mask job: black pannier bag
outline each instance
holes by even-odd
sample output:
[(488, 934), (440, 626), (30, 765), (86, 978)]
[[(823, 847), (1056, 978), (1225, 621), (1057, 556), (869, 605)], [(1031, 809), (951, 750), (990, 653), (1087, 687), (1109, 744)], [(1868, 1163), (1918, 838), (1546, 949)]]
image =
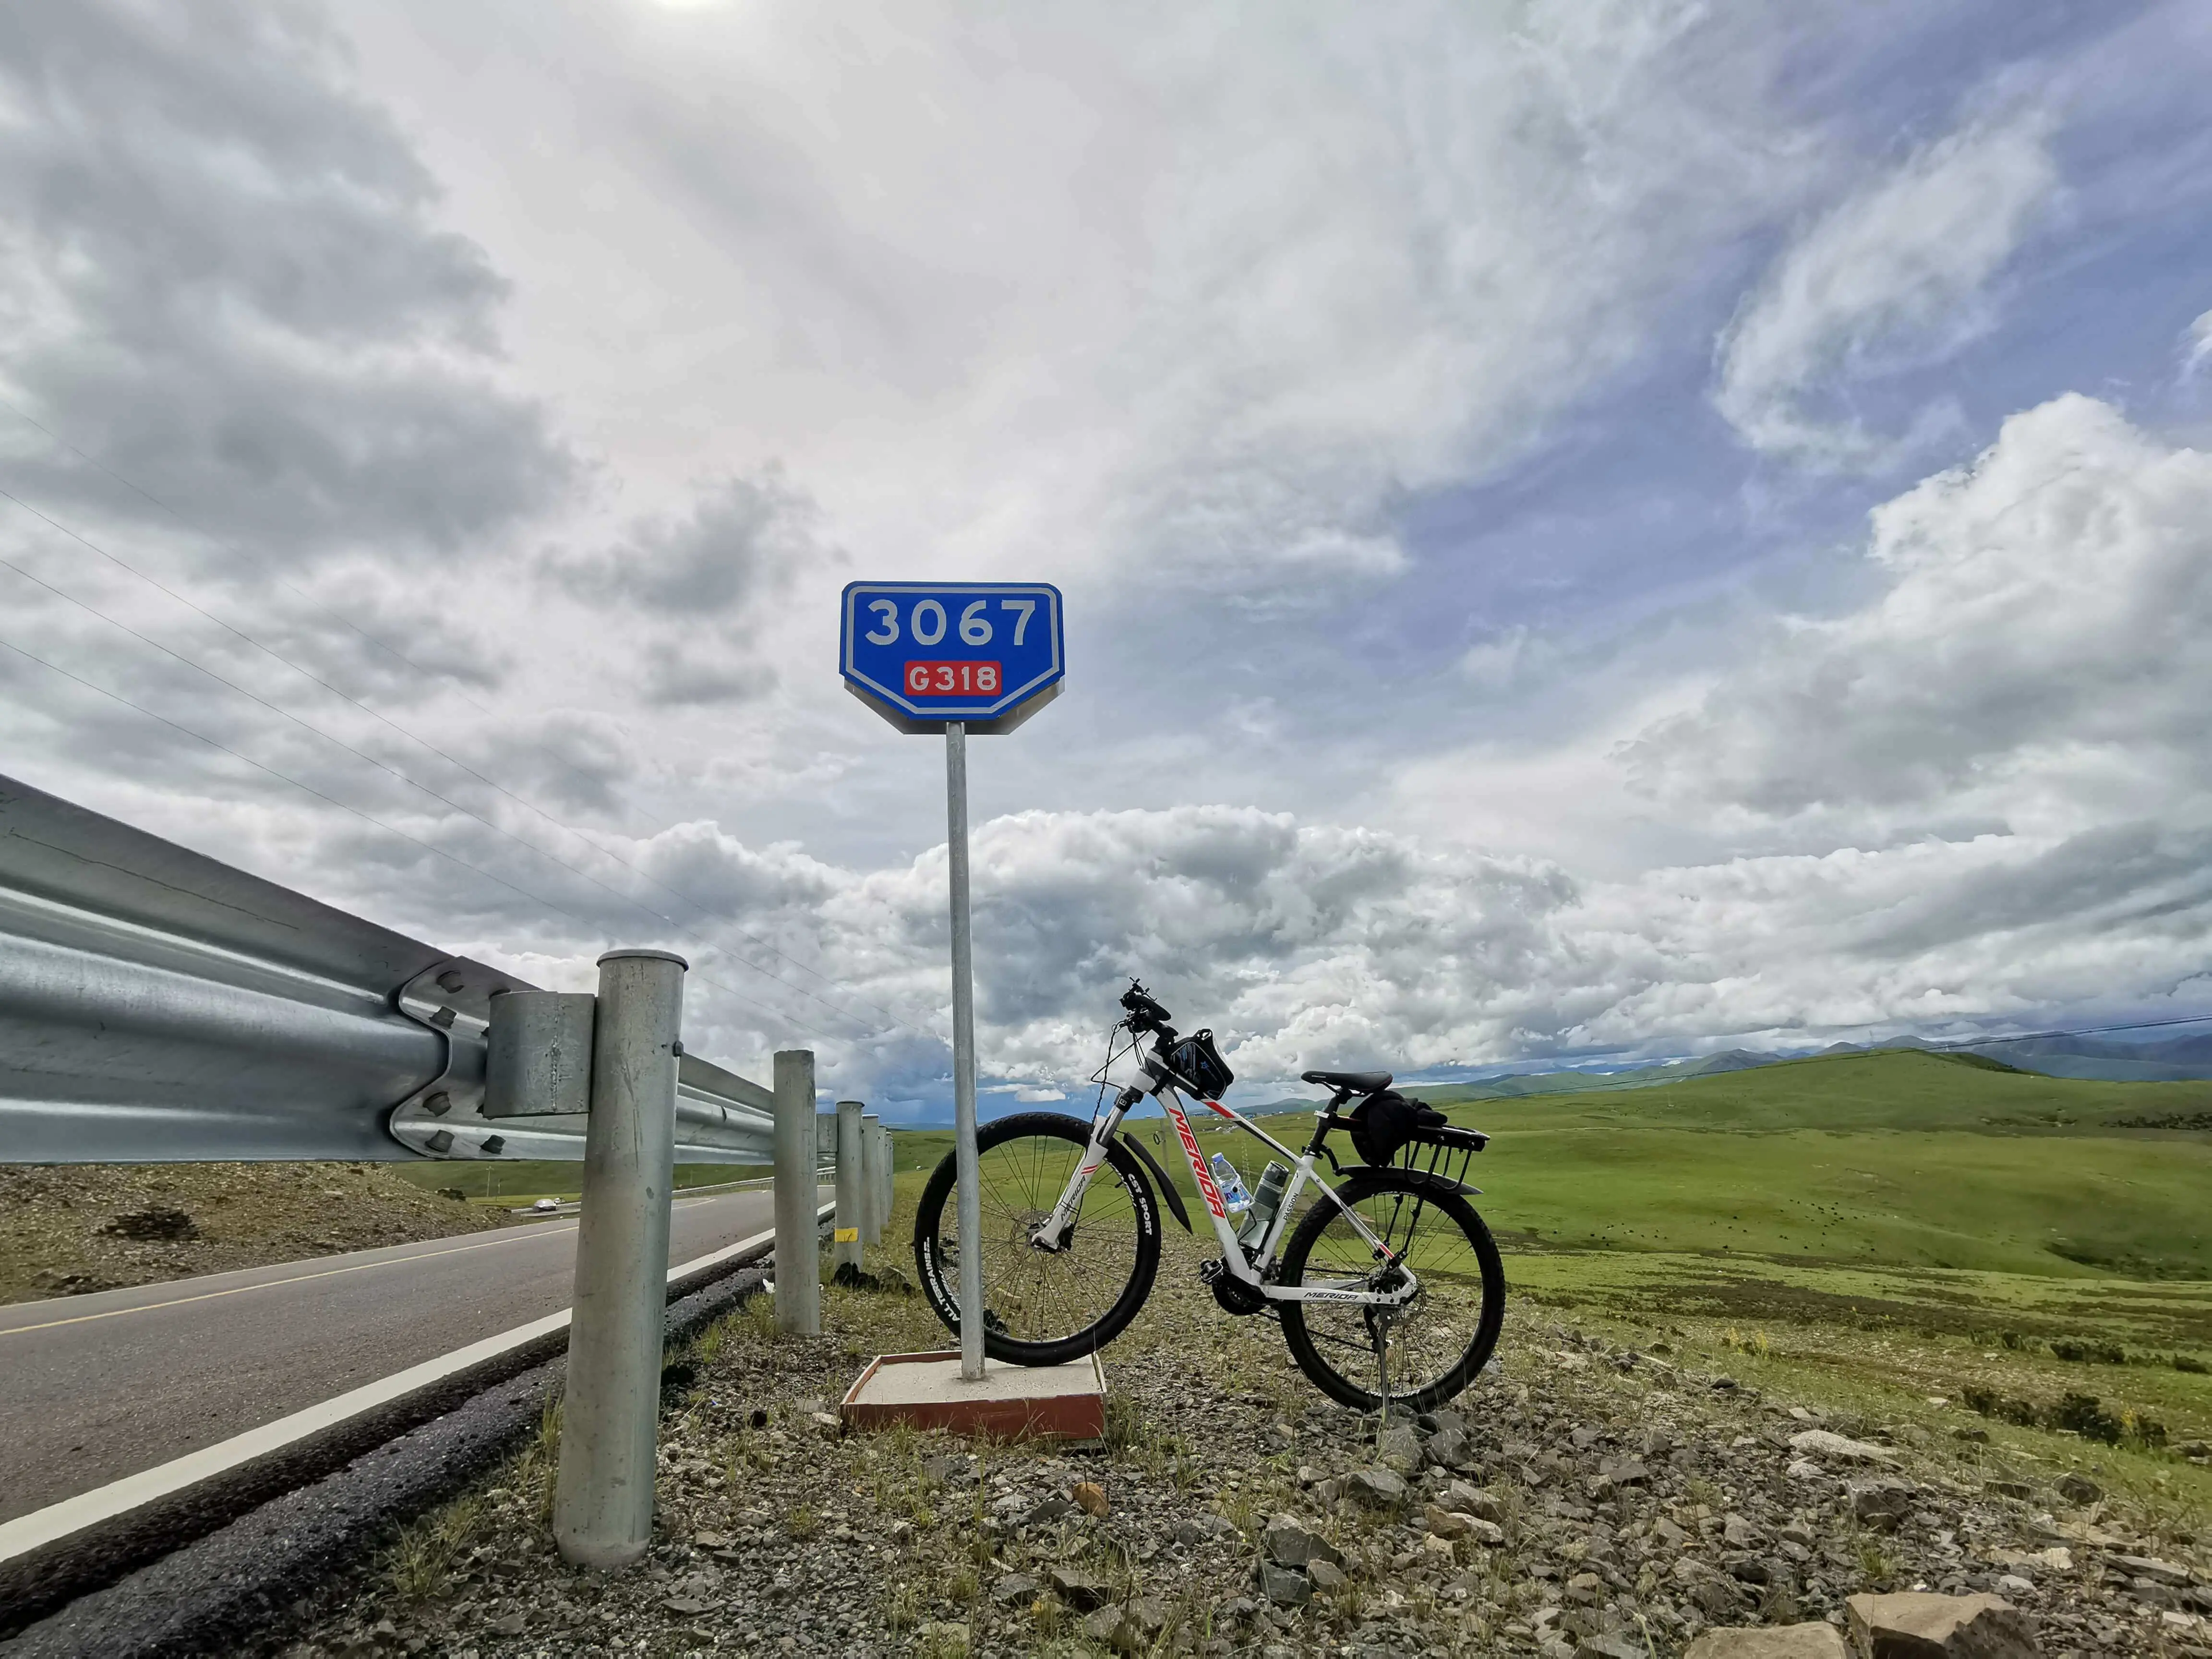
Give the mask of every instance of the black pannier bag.
[(1217, 1052), (1211, 1029), (1202, 1029), (1176, 1043), (1165, 1057), (1168, 1066), (1203, 1099), (1217, 1102), (1234, 1081), (1234, 1073)]
[(1387, 1090), (1367, 1097), (1351, 1114), (1348, 1120), (1353, 1147), (1364, 1164), (1379, 1166), (1392, 1164), (1403, 1146), (1425, 1132), (1445, 1127), (1449, 1121), (1443, 1114), (1424, 1103)]

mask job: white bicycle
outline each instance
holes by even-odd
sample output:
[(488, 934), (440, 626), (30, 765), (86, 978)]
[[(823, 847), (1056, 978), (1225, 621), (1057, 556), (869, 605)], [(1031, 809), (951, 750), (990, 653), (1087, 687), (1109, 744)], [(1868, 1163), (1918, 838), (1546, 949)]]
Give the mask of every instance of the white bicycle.
[[(1100, 1074), (1102, 1107), (1091, 1121), (1047, 1111), (1008, 1115), (978, 1131), (986, 1352), (1025, 1366), (1060, 1364), (1099, 1349), (1130, 1324), (1153, 1287), (1161, 1255), (1160, 1198), (1187, 1231), (1193, 1229), (1176, 1188), (1137, 1135), (1121, 1133), (1125, 1115), (1148, 1096), (1159, 1101), (1176, 1133), (1222, 1250), (1200, 1271), (1224, 1311), (1277, 1318), (1299, 1368), (1330, 1397), (1358, 1409), (1427, 1411), (1462, 1392), (1491, 1358), (1502, 1325), (1505, 1284), (1498, 1250), (1461, 1177), (1487, 1136), (1444, 1125), (1441, 1115), (1392, 1091), (1389, 1073), (1305, 1072), (1304, 1080), (1331, 1089), (1304, 1152), (1295, 1152), (1217, 1098), (1233, 1079), (1206, 1030), (1179, 1038), (1164, 1008), (1133, 981)], [(919, 1278), (937, 1315), (957, 1333), (960, 1250), (951, 1155), (933, 1171), (921, 1198), (915, 1241)], [(1255, 1138), (1286, 1163), (1270, 1163), (1239, 1218), (1191, 1129), (1185, 1095)], [(1144, 1078), (1104, 1103), (1104, 1077), (1116, 1060), (1133, 1053)], [(1335, 1130), (1346, 1130), (1363, 1163), (1346, 1170), (1326, 1144)], [(1323, 1158), (1342, 1182), (1333, 1188), (1316, 1173)]]

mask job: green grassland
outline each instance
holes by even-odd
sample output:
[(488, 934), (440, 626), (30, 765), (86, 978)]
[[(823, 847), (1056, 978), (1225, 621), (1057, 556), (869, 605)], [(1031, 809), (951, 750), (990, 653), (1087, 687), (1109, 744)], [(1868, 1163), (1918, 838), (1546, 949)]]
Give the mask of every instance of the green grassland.
[[(1990, 1457), (2009, 1467), (2076, 1462), (2201, 1526), (2212, 1514), (2212, 1472), (2176, 1456), (2174, 1448), (2212, 1434), (2212, 1083), (2113, 1083), (2045, 1078), (1976, 1057), (1905, 1049), (1808, 1059), (1643, 1086), (1468, 1098), (1451, 1088), (1419, 1091), (1454, 1121), (1493, 1137), (1467, 1174), (1505, 1252), (1514, 1297), (1576, 1322), (1874, 1420), (1990, 1434)], [(2122, 1444), (2087, 1440), (2039, 1422), (2069, 1396), (2090, 1399), (2127, 1430)], [(951, 1146), (949, 1131), (898, 1134), (902, 1189), (915, 1189)], [(1196, 1194), (1170, 1130), (1156, 1117), (1128, 1125), (1194, 1205)], [(1225, 1151), (1250, 1181), (1270, 1154), (1239, 1131), (1197, 1124), (1205, 1152)], [(1276, 1112), (1261, 1127), (1300, 1150), (1309, 1125)]]

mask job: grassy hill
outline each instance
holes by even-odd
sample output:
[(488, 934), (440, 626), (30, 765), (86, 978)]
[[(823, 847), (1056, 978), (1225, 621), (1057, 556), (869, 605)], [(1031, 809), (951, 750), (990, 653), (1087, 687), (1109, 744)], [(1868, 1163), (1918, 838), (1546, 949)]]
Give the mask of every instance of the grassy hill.
[[(2212, 1081), (2118, 1083), (2057, 1078), (2021, 1071), (1977, 1054), (1894, 1049), (1778, 1061), (1759, 1066), (1633, 1086), (1602, 1085), (1528, 1096), (1547, 1123), (1579, 1122), (1740, 1130), (1869, 1129), (2095, 1132), (2113, 1121), (2212, 1114)], [(1421, 1096), (1441, 1107), (1484, 1103), (1497, 1121), (1498, 1110), (1521, 1103), (1479, 1085), (1423, 1088)]]
[[(2212, 1279), (2212, 1132), (2134, 1125), (2212, 1123), (2212, 1082), (2116, 1083), (2048, 1078), (1969, 1054), (1901, 1049), (1803, 1059), (1639, 1088), (1464, 1101), (1445, 1088), (1422, 1091), (1455, 1122), (1490, 1132), (1492, 1145), (1469, 1172), (1493, 1229), (1519, 1249), (1675, 1252), (1857, 1267), (1872, 1265), (2142, 1279)], [(1201, 1128), (1202, 1140), (1254, 1177), (1267, 1154), (1239, 1132)], [(901, 1133), (901, 1167), (927, 1168), (951, 1146), (948, 1131)], [(1161, 1120), (1132, 1124), (1189, 1197), (1195, 1194)], [(1303, 1145), (1306, 1124), (1278, 1114), (1265, 1127), (1292, 1146)]]
[(2071, 1275), (2106, 1273), (2150, 1279), (2212, 1279), (2212, 1134), (2181, 1127), (2132, 1127), (2212, 1121), (2212, 1082), (2120, 1084), (2042, 1077), (1971, 1055), (1901, 1050), (1801, 1060), (1619, 1093), (1468, 1103), (1446, 1108), (1453, 1121), (1489, 1129), (1496, 1139), (1482, 1161), (1492, 1219), (1503, 1231), (1552, 1248), (1662, 1250)]
[[(1627, 1086), (1498, 1095), (1488, 1085), (1419, 1090), (1456, 1121), (1493, 1136), (1470, 1170), (1482, 1212), (1501, 1239), (1513, 1297), (1599, 1326), (1618, 1340), (1728, 1370), (1750, 1382), (1870, 1422), (1981, 1433), (2021, 1459), (2081, 1463), (2083, 1441), (2048, 1425), (2066, 1402), (2094, 1400), (2132, 1429), (2128, 1445), (2090, 1447), (2094, 1472), (2202, 1529), (2212, 1510), (2212, 1473), (2180, 1455), (2212, 1434), (2212, 1082), (2113, 1083), (2045, 1077), (1966, 1054), (1901, 1049), (1823, 1056)], [(947, 1131), (898, 1134), (902, 1190), (910, 1194), (951, 1145)], [(1245, 1135), (1197, 1126), (1205, 1151), (1224, 1150), (1249, 1179), (1268, 1155)], [(1163, 1122), (1153, 1117), (1130, 1125), (1194, 1202), (1188, 1172)], [(1296, 1147), (1309, 1124), (1279, 1114), (1263, 1127)], [(896, 1260), (911, 1247), (903, 1234), (885, 1242)]]

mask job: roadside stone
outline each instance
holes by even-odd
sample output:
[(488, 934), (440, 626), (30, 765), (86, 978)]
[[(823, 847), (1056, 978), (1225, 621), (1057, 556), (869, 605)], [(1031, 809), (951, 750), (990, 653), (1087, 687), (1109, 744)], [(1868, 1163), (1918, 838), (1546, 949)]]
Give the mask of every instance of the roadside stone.
[(1424, 1451), (1427, 1458), (1432, 1464), (1459, 1468), (1469, 1462), (1473, 1449), (1471, 1440), (1465, 1429), (1448, 1425), (1439, 1429), (1427, 1443)]
[(1237, 1527), (1227, 1517), (1212, 1512), (1207, 1512), (1183, 1521), (1177, 1526), (1175, 1534), (1176, 1542), (1190, 1547), (1209, 1540), (1220, 1538), (1236, 1534)]
[(1055, 1595), (1079, 1612), (1087, 1612), (1098, 1607), (1114, 1597), (1114, 1586), (1108, 1579), (1077, 1567), (1056, 1565), (1047, 1570), (1046, 1577)]
[(1029, 1574), (1010, 1573), (1002, 1576), (994, 1583), (991, 1592), (992, 1599), (1000, 1606), (1013, 1607), (1024, 1606), (1034, 1601), (1042, 1588), (1041, 1581)]
[(1917, 1592), (1886, 1595), (1859, 1595), (1848, 1597), (1846, 1607), (1853, 1643), (1865, 1659), (2039, 1659), (2040, 1651), (2027, 1617), (1999, 1596), (1984, 1593), (1962, 1596)]
[(1893, 1531), (1911, 1511), (1915, 1491), (1909, 1484), (1887, 1478), (1850, 1480), (1847, 1486), (1847, 1495), (1853, 1516), (1871, 1529), (1882, 1532)]
[(1052, 1525), (1080, 1512), (1075, 1502), (1065, 1494), (1054, 1493), (1043, 1499), (1022, 1516), (1020, 1524), (1026, 1528)]
[(1430, 1534), (1449, 1540), (1471, 1535), (1474, 1524), (1474, 1517), (1455, 1511), (1445, 1510), (1431, 1503), (1424, 1512), (1424, 1524)]
[(970, 1650), (970, 1628), (966, 1623), (952, 1621), (929, 1621), (921, 1625), (915, 1632), (918, 1645), (922, 1651), (939, 1654), (966, 1655)]
[(2159, 1584), (2176, 1589), (2190, 1584), (2191, 1575), (2187, 1568), (2160, 1559), (2129, 1555), (2116, 1555), (2109, 1558), (2110, 1564), (2137, 1577), (2147, 1578)]
[(1308, 1569), (1316, 1560), (1323, 1560), (1339, 1568), (1345, 1565), (1346, 1556), (1334, 1546), (1291, 1516), (1280, 1514), (1271, 1520), (1262, 1532), (1261, 1544), (1266, 1559), (1281, 1566)]
[(1406, 1481), (1398, 1473), (1387, 1468), (1368, 1468), (1352, 1471), (1346, 1479), (1345, 1494), (1365, 1508), (1379, 1510), (1395, 1509), (1405, 1502), (1408, 1490)]
[(1701, 1632), (1685, 1652), (1682, 1659), (1851, 1659), (1841, 1632), (1822, 1621), (1783, 1626), (1712, 1628)]
[(1424, 1451), (1422, 1442), (1417, 1431), (1410, 1426), (1393, 1426), (1381, 1433), (1377, 1443), (1377, 1462), (1401, 1475), (1409, 1475), (1418, 1472), (1423, 1462)]
[(1313, 1587), (1311, 1580), (1303, 1572), (1263, 1559), (1256, 1564), (1255, 1575), (1262, 1594), (1269, 1602), (1279, 1607), (1301, 1607), (1311, 1599)]
[(1306, 1570), (1310, 1583), (1316, 1590), (1329, 1593), (1340, 1592), (1350, 1583), (1350, 1578), (1342, 1568), (1326, 1559), (1316, 1558), (1309, 1564)]
[(1649, 1659), (1648, 1651), (1644, 1646), (1620, 1635), (1600, 1633), (1580, 1638), (1573, 1650), (1574, 1659)]
[(1082, 1629), (1087, 1638), (1118, 1652), (1133, 1653), (1146, 1648), (1165, 1622), (1165, 1610), (1160, 1604), (1147, 1598), (1139, 1598), (1127, 1606), (1108, 1605), (1092, 1612), (1082, 1620)]
[(2060, 1478), (2055, 1484), (2057, 1493), (2069, 1503), (2080, 1506), (2086, 1506), (2098, 1502), (2104, 1495), (2102, 1486), (2078, 1473), (2069, 1472)]
[(1673, 1573), (1677, 1583), (1709, 1620), (1717, 1621), (1736, 1616), (1747, 1607), (1747, 1598), (1736, 1583), (1704, 1562), (1686, 1555), (1676, 1561)]
[(1463, 1480), (1453, 1480), (1432, 1500), (1437, 1507), (1495, 1523), (1504, 1519), (1502, 1508), (1491, 1495)]
[(1819, 1459), (1858, 1464), (1887, 1465), (1896, 1462), (1896, 1453), (1887, 1448), (1853, 1439), (1826, 1430), (1808, 1430), (1790, 1437), (1789, 1448), (1801, 1458)]
[(976, 1483), (979, 1473), (976, 1460), (968, 1455), (940, 1455), (925, 1458), (921, 1465), (925, 1486), (971, 1486)]

